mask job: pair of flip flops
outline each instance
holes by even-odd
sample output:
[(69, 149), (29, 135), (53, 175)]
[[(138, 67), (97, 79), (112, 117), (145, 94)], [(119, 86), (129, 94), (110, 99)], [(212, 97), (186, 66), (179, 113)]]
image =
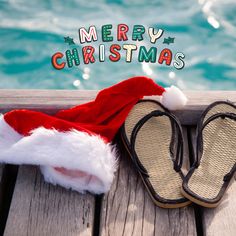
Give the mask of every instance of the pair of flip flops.
[(234, 137), (236, 134), (236, 107), (229, 102), (217, 102), (212, 104), (204, 111), (199, 122), (197, 130), (197, 151), (195, 161), (186, 176), (182, 173), (183, 155), (183, 150), (184, 146), (182, 129), (178, 119), (159, 103), (153, 100), (140, 100), (134, 107), (128, 116), (122, 128), (121, 135), (123, 142), (151, 197), (156, 205), (165, 208), (177, 208), (186, 206), (193, 202), (206, 207), (214, 207), (218, 205), (236, 169), (236, 140)]

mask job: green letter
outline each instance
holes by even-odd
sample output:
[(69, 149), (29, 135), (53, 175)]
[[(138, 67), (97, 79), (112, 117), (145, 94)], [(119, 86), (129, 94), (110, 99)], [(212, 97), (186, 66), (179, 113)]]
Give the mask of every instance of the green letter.
[(80, 63), (78, 52), (76, 48), (74, 48), (73, 50), (72, 48), (72, 54), (69, 49), (68, 51), (67, 49), (66, 54), (66, 55), (68, 67), (72, 67), (73, 65), (73, 61), (74, 59), (75, 65), (79, 65)]
[(141, 46), (139, 52), (138, 60), (139, 62), (143, 62), (143, 61), (147, 62), (151, 61), (153, 64), (156, 60), (157, 49), (155, 47), (151, 47), (147, 53), (147, 51), (145, 47), (146, 46)]
[(145, 30), (144, 26), (140, 25), (134, 25), (133, 29), (132, 40), (134, 41), (138, 41), (136, 40), (140, 41), (143, 40), (143, 35), (145, 32)]
[(113, 37), (111, 35), (110, 37), (111, 33), (110, 29), (112, 29), (112, 24), (107, 24), (109, 25), (103, 25), (102, 28), (102, 38), (103, 42), (106, 42), (113, 41)]

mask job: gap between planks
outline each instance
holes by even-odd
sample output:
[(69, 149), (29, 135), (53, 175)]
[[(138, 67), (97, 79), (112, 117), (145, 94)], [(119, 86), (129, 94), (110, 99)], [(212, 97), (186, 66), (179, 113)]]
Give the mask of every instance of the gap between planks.
[[(151, 235), (164, 236), (185, 236), (189, 235), (193, 236), (197, 235), (196, 228), (194, 210), (192, 206), (185, 207), (180, 209), (163, 209), (155, 206), (144, 187), (140, 178), (134, 169), (127, 153), (122, 148), (121, 150), (120, 166), (110, 191), (104, 196), (102, 203), (101, 216), (100, 235), (105, 236), (133, 236), (131, 235), (137, 236), (142, 235), (147, 236)], [(185, 148), (184, 160), (186, 166), (188, 161), (188, 153), (187, 151), (188, 147), (186, 127), (184, 128)]]
[[(29, 109), (33, 110), (42, 111), (49, 114), (55, 114), (59, 110), (63, 109), (67, 109), (73, 106), (88, 102), (94, 99), (99, 91), (87, 90), (78, 90), (80, 91), (72, 90), (0, 90), (0, 112), (4, 113), (11, 110), (16, 109)], [(236, 91), (224, 91), (224, 93), (221, 91), (184, 91), (189, 100), (185, 108), (180, 111), (172, 111), (178, 117), (182, 124), (187, 125), (195, 125), (199, 118), (203, 109), (208, 105), (214, 101), (221, 100), (230, 100), (236, 104)], [(148, 98), (158, 100), (161, 97), (153, 96)]]
[(11, 165), (5, 164), (7, 165), (1, 165), (0, 168), (0, 235), (3, 235), (4, 230), (7, 219), (13, 193), (16, 179), (18, 168), (19, 167), (15, 165)]
[(56, 235), (60, 236), (71, 235), (80, 235), (85, 236), (93, 234), (93, 228), (95, 204), (95, 197), (90, 194), (81, 194), (45, 183), (37, 167), (29, 166), (20, 166), (19, 169), (16, 183), (10, 209), (4, 234), (6, 236), (39, 236)]

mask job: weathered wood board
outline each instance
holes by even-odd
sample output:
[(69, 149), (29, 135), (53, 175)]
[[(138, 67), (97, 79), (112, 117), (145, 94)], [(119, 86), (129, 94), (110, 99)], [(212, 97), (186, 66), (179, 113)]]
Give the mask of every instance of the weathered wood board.
[[(61, 109), (66, 109), (76, 105), (84, 103), (93, 100), (98, 92), (99, 91), (87, 90), (44, 90), (1, 90), (0, 95), (0, 112), (3, 113), (13, 109), (31, 109), (45, 112), (51, 115)], [(236, 103), (236, 91), (185, 91), (185, 93), (189, 100), (186, 106), (183, 110), (179, 111), (174, 111), (174, 114), (178, 116), (182, 124), (187, 125), (195, 125), (197, 122), (203, 109), (209, 104), (217, 100), (224, 100), (228, 99), (235, 103)], [(152, 96), (151, 99), (160, 99), (156, 96)]]
[(40, 173), (36, 167), (28, 166), (21, 166), (19, 170), (15, 188), (4, 234), (6, 236), (23, 236), (27, 235), (32, 236), (42, 236), (55, 235), (59, 236), (72, 235), (92, 235), (93, 231), (93, 224), (95, 204), (95, 197), (89, 194), (81, 194), (45, 183)]
[(204, 209), (203, 212), (203, 229), (206, 236), (220, 236), (224, 235), (229, 236), (235, 236), (236, 234), (236, 183), (236, 179), (234, 178), (233, 182), (224, 196), (221, 203), (217, 208), (213, 209)]
[[(134, 169), (130, 160), (125, 151), (121, 155), (120, 167), (117, 173), (111, 189), (108, 194), (105, 194), (102, 204), (101, 215), (100, 235), (105, 236), (133, 235), (136, 236), (142, 235), (146, 236), (153, 235), (164, 236), (172, 235), (179, 236), (189, 235), (193, 236), (196, 235), (196, 229), (194, 211), (191, 206), (179, 209), (163, 209), (156, 206), (154, 204), (150, 198), (139, 176)], [(188, 157), (188, 153), (185, 151), (185, 161)], [(185, 136), (185, 142), (186, 140), (186, 134)]]

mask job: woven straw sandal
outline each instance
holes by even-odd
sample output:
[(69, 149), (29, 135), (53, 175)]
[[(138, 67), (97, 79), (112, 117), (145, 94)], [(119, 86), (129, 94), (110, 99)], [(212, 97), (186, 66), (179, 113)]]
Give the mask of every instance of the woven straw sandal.
[(236, 170), (236, 140), (233, 135), (236, 135), (236, 106), (229, 102), (220, 101), (212, 104), (205, 110), (199, 122), (197, 130), (198, 130), (197, 139), (197, 149), (195, 161), (189, 172), (183, 182), (182, 194), (187, 198), (196, 203), (202, 206), (212, 208), (217, 206), (225, 193)]
[(181, 128), (178, 122), (174, 116), (158, 102), (149, 100), (140, 100), (142, 101), (136, 104), (128, 116), (122, 128), (121, 136), (124, 144), (131, 158), (135, 165), (148, 192), (155, 204), (163, 208), (176, 208), (183, 207), (191, 203), (190, 201), (182, 196), (180, 192), (181, 187), (184, 176), (181, 170), (183, 155), (183, 141)]

